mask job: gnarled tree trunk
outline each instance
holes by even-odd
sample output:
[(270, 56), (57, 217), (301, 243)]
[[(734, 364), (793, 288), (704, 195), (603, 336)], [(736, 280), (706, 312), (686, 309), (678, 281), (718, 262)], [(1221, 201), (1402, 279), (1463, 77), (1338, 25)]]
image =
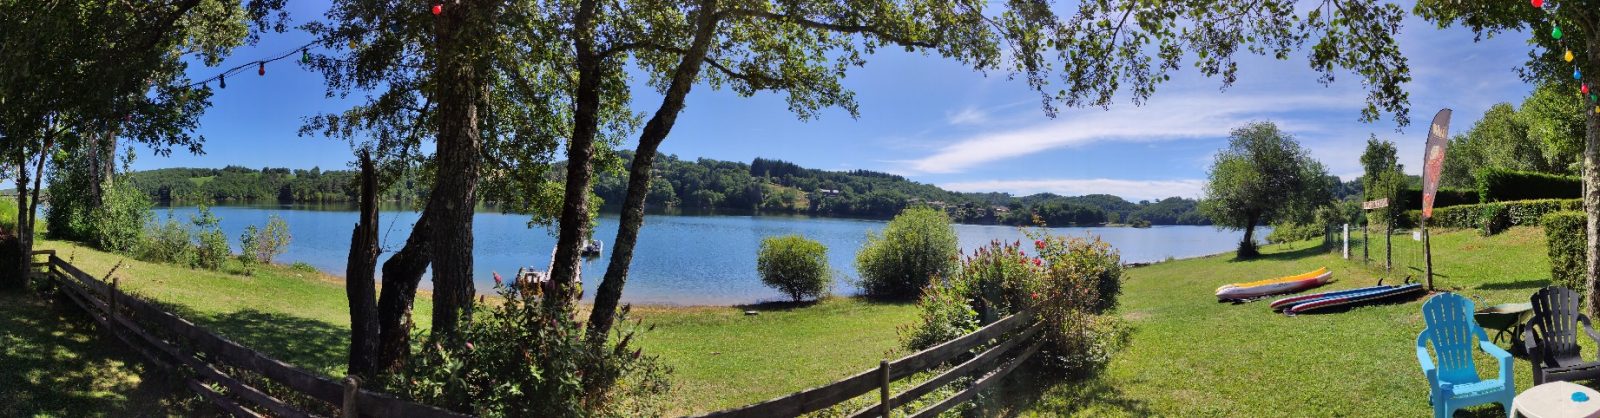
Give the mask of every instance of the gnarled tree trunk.
[(431, 231), (429, 210), (425, 208), (403, 247), (383, 264), (383, 286), (378, 305), (379, 344), (376, 365), (377, 370), (390, 370), (400, 365), (409, 353), (410, 345), (410, 329), (408, 325), (418, 285), (431, 260), (431, 245), (428, 241)]
[(573, 99), (575, 104), (573, 132), (568, 145), (567, 169), (562, 208), (559, 218), (558, 238), (549, 276), (556, 285), (544, 300), (547, 306), (558, 307), (566, 305), (573, 296), (570, 291), (578, 280), (581, 247), (587, 235), (590, 221), (588, 203), (593, 172), (594, 142), (598, 132), (598, 122), (600, 103), (601, 59), (594, 47), (596, 0), (585, 0), (580, 3), (574, 21), (577, 76), (577, 83)]
[(435, 159), (437, 165), (436, 180), (429, 202), (434, 228), (429, 228), (434, 282), (434, 307), (431, 333), (434, 338), (450, 339), (455, 334), (463, 317), (470, 317), (475, 291), (473, 280), (473, 219), (481, 161), (481, 143), (478, 114), (485, 87), (485, 77), (469, 51), (476, 47), (483, 30), (474, 26), (488, 24), (484, 20), (493, 18), (478, 8), (496, 7), (463, 3), (445, 9), (435, 20), (437, 68), (435, 72), (438, 109), (438, 130)]
[(1590, 316), (1600, 315), (1600, 293), (1596, 293), (1600, 285), (1600, 114), (1587, 111), (1585, 147), (1583, 155), (1583, 178), (1584, 204), (1586, 215), (1586, 273), (1587, 295), (1586, 299)]
[(359, 220), (353, 230), (347, 263), (346, 288), (350, 311), (351, 327), (348, 361), (348, 373), (369, 378), (376, 373), (376, 356), (379, 334), (374, 284), (374, 273), (378, 252), (378, 222), (376, 174), (369, 153), (363, 152), (361, 158), (361, 198)]

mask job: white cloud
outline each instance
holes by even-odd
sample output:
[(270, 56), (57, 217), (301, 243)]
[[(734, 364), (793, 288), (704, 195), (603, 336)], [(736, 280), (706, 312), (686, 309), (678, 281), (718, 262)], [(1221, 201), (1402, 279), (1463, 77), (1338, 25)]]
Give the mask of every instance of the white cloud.
[(946, 122), (951, 125), (972, 125), (985, 123), (990, 120), (989, 113), (975, 107), (969, 106), (957, 112), (946, 112)]
[(923, 157), (902, 162), (911, 173), (956, 173), (984, 164), (1064, 147), (1078, 147), (1103, 141), (1140, 142), (1225, 137), (1231, 129), (1251, 120), (1263, 120), (1270, 116), (1288, 132), (1325, 130), (1322, 125), (1308, 117), (1288, 117), (1293, 113), (1341, 109), (1353, 114), (1362, 101), (1359, 96), (1334, 94), (1289, 96), (1278, 94), (1180, 94), (1155, 98), (1144, 106), (1119, 105), (1107, 110), (1096, 108), (1070, 110), (1057, 119), (1019, 128), (982, 131), (956, 140)]
[(1191, 198), (1199, 198), (1203, 193), (1205, 181), (1199, 179), (1139, 180), (1097, 178), (1095, 179), (1039, 179), (967, 181), (947, 183), (939, 186), (948, 190), (967, 192), (987, 192), (996, 191), (1007, 192), (1017, 195), (1027, 195), (1046, 192), (1069, 196), (1092, 194), (1109, 194), (1119, 196), (1131, 201), (1152, 200), (1175, 196)]

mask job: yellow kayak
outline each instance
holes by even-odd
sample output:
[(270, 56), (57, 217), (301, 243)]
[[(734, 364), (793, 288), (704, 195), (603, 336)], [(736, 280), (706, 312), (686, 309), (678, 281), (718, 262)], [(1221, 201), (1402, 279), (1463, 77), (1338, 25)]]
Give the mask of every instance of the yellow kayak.
[(1324, 267), (1311, 272), (1296, 275), (1250, 282), (1223, 285), (1216, 290), (1216, 295), (1219, 300), (1237, 300), (1248, 299), (1275, 294), (1294, 292), (1316, 287), (1326, 283), (1332, 278), (1332, 272)]

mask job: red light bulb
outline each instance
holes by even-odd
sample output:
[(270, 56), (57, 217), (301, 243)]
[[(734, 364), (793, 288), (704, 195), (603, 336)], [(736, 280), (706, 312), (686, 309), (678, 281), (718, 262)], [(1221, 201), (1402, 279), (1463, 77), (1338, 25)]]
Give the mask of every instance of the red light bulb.
[[(438, 15), (442, 13), (442, 4), (435, 4), (434, 6), (433, 4), (431, 11), (433, 15)], [(1541, 1), (1539, 0), (1534, 0), (1537, 1)]]
[(1541, 0), (1531, 0), (1532, 5), (1537, 8), (1542, 8), (1545, 1)]
[(265, 72), (264, 66), (264, 62), (259, 62), (258, 65), (258, 75), (260, 76), (264, 76)]

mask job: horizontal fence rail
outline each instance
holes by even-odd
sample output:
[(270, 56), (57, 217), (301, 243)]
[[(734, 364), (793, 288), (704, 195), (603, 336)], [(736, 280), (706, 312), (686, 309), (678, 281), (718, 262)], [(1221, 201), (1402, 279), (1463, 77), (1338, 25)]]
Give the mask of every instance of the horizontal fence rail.
[[(328, 403), (348, 416), (445, 418), (468, 416), (439, 408), (405, 401), (388, 394), (368, 390), (336, 381), (272, 358), (225, 338), (144, 300), (118, 290), (115, 278), (108, 283), (94, 277), (56, 256), (53, 250), (34, 251), (49, 258), (46, 262), (34, 264), (49, 268), (43, 275), (108, 331), (154, 364), (169, 369), (186, 366), (197, 376), (185, 382), (190, 389), (231, 415), (255, 417), (263, 415), (239, 404), (234, 398), (245, 401), (277, 417), (311, 417), (313, 413), (274, 397), (224, 372), (219, 365), (255, 374), (306, 397)], [(227, 390), (226, 396), (204, 383), (213, 383)], [(166, 339), (157, 335), (169, 335), (178, 338)]]
[[(932, 416), (970, 399), (983, 389), (993, 384), (1034, 354), (1043, 340), (1036, 341), (997, 369), (985, 369), (1020, 344), (1037, 336), (1044, 325), (1033, 321), (1033, 310), (1028, 310), (1004, 318), (965, 335), (893, 361), (881, 363), (878, 369), (869, 370), (831, 383), (751, 405), (709, 413), (696, 418), (794, 417), (832, 407), (878, 389), (882, 395), (879, 404), (855, 412), (851, 417), (883, 417), (894, 408), (920, 398), (960, 377), (986, 370), (987, 375), (955, 395), (918, 412), (915, 416)], [(955, 360), (981, 345), (1026, 327), (1023, 331), (954, 367), (896, 395), (890, 396), (889, 387), (892, 382), (923, 372)]]

